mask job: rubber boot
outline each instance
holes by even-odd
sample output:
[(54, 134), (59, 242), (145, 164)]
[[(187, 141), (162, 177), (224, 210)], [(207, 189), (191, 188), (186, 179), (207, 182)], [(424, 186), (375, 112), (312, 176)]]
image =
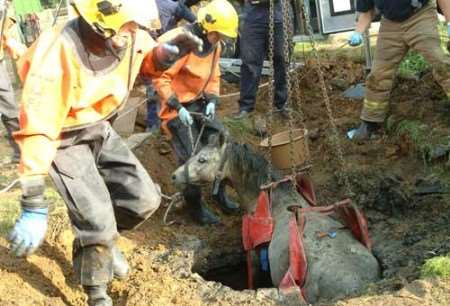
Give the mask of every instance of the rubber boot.
[(235, 215), (239, 213), (240, 211), (240, 206), (236, 203), (232, 201), (227, 197), (226, 192), (226, 185), (224, 181), (223, 181), (219, 183), (217, 194), (213, 194), (213, 197), (220, 207), (224, 213), (231, 215)]
[(108, 296), (107, 291), (107, 286), (105, 285), (98, 285), (96, 286), (83, 286), (83, 288), (88, 297), (88, 305), (91, 306), (113, 306), (113, 304), (112, 299)]
[(210, 210), (206, 208), (202, 202), (201, 189), (199, 186), (188, 185), (184, 191), (183, 190), (183, 195), (189, 212), (194, 222), (200, 225), (208, 225), (220, 223), (218, 217), (213, 214)]
[(13, 138), (12, 134), (17, 131), (19, 130), (19, 123), (18, 118), (9, 118), (3, 115), (2, 114), (1, 119), (6, 129), (7, 134), (7, 138), (13, 150), (13, 154), (10, 162), (14, 164), (15, 163), (19, 163), (20, 159), (20, 150), (18, 145)]
[(347, 134), (348, 138), (352, 140), (367, 140), (371, 138), (381, 127), (381, 123), (372, 122), (368, 122), (363, 120), (358, 128), (348, 131)]
[(129, 265), (126, 259), (123, 254), (117, 246), (112, 247), (113, 268), (114, 277), (117, 279), (122, 280), (126, 278), (128, 276), (130, 269)]

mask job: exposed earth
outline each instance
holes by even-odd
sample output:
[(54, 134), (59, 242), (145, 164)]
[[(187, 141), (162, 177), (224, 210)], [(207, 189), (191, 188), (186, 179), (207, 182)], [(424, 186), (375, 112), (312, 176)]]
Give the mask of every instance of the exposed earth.
[[(362, 66), (341, 58), (326, 59), (324, 67), (328, 89), (347, 164), (346, 171), (355, 193), (353, 200), (365, 209), (374, 245), (374, 252), (383, 267), (383, 279), (356, 296), (333, 301), (323, 301), (321, 305), (450, 305), (450, 280), (421, 278), (420, 269), (427, 259), (450, 252), (450, 208), (448, 164), (448, 152), (450, 107), (445, 104), (445, 97), (428, 72), (419, 79), (399, 79), (393, 92), (391, 114), (384, 133), (376, 139), (363, 143), (352, 143), (344, 138), (346, 130), (357, 125), (361, 102), (342, 98), (343, 88), (363, 79)], [(134, 270), (126, 281), (113, 281), (110, 291), (116, 305), (283, 305), (299, 303), (283, 300), (276, 289), (245, 290), (246, 276), (240, 234), (241, 216), (224, 216), (211, 200), (208, 205), (221, 217), (222, 225), (202, 227), (193, 224), (180, 206), (174, 208), (168, 218), (179, 222), (170, 226), (163, 225), (164, 205), (136, 231), (124, 234), (120, 241), (120, 245)], [(26, 259), (18, 259), (9, 254), (6, 235), (18, 212), (19, 189), (14, 188), (8, 192), (0, 195), (0, 280), (0, 305), (85, 305), (85, 297), (73, 276), (71, 265), (71, 251), (72, 235), (62, 202), (51, 187), (47, 192), (53, 204), (51, 226), (45, 244), (36, 254)], [(310, 61), (300, 74), (302, 108), (311, 137), (310, 145), (313, 167), (311, 173), (320, 204), (329, 204), (345, 198), (345, 191), (338, 178), (342, 172), (329, 136), (331, 131), (317, 76)], [(135, 152), (166, 195), (176, 191), (170, 182), (170, 175), (177, 165), (172, 154), (160, 155), (156, 135)], [(254, 133), (251, 120), (246, 124), (236, 124), (226, 118), (226, 123), (237, 140), (258, 144), (261, 138)], [(228, 116), (237, 110), (237, 97), (222, 99), (218, 112), (221, 117)], [(3, 164), (0, 175), (0, 190), (17, 177), (15, 168)], [(262, 88), (258, 101), (258, 113), (263, 114), (267, 109), (267, 90)], [(3, 136), (0, 140), (0, 157), (6, 159), (10, 151)], [(237, 90), (236, 85), (223, 85), (224, 95)], [(286, 129), (285, 123), (279, 120), (275, 122), (275, 131)]]

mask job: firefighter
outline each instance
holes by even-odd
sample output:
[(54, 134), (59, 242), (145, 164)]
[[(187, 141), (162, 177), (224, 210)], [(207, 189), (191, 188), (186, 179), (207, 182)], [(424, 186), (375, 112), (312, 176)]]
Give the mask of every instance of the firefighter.
[[(198, 3), (200, 0), (192, 0), (187, 3), (183, 0), (176, 1), (168, 0), (156, 0), (156, 4), (159, 12), (160, 28), (156, 31), (157, 35), (155, 36), (160, 36), (166, 32), (175, 28), (180, 20), (184, 20), (190, 23), (196, 22), (196, 17), (189, 7)], [(158, 104), (159, 106), (158, 98), (154, 89), (151, 85), (151, 81), (144, 80), (146, 86), (147, 102), (146, 132), (153, 132), (159, 129), (160, 124), (158, 115), (159, 109)], [(167, 149), (161, 150), (166, 151)]]
[(10, 160), (11, 163), (19, 163), (20, 151), (18, 146), (12, 138), (12, 133), (18, 130), (19, 126), (18, 117), (19, 109), (11, 83), (4, 59), (5, 50), (12, 59), (16, 60), (25, 52), (26, 47), (20, 43), (14, 38), (15, 24), (15, 19), (9, 16), (8, 12), (9, 2), (10, 1), (0, 0), (0, 19), (1, 35), (0, 58), (0, 110), (1, 120), (6, 129), (7, 134), (7, 138), (13, 150), (13, 154)]
[(48, 219), (48, 203), (44, 196), (45, 178), (49, 174), (66, 205), (75, 234), (73, 253), (74, 270), (88, 297), (88, 305), (112, 305), (112, 299), (107, 295), (106, 288), (112, 277), (125, 278), (129, 270), (128, 263), (115, 243), (120, 231), (133, 229), (150, 217), (160, 204), (160, 191), (141, 164), (112, 128), (110, 123), (126, 100), (139, 72), (149, 77), (158, 75), (186, 53), (201, 48), (202, 40), (187, 32), (181, 32), (163, 44), (157, 44), (143, 28), (148, 27), (157, 16), (156, 4), (148, 0), (108, 0), (75, 0), (72, 4), (79, 17), (43, 33), (22, 58), (19, 64), (19, 74), (24, 84), (20, 108), (20, 130), (13, 135), (22, 150), (19, 170), (22, 193), (21, 201), (21, 214), (9, 236), (12, 251), (18, 256), (25, 256), (34, 252), (44, 240)]
[[(361, 140), (368, 139), (379, 130), (385, 119), (388, 109), (389, 98), (395, 74), (402, 60), (410, 49), (419, 52), (433, 66), (433, 75), (450, 98), (450, 58), (442, 49), (440, 45), (440, 36), (438, 30), (438, 19), (436, 7), (436, 0), (404, 0), (398, 1), (376, 0), (357, 0), (357, 9), (360, 13), (356, 28), (349, 38), (349, 44), (356, 47), (362, 43), (362, 34), (370, 25), (376, 9), (380, 10), (383, 17), (380, 27), (373, 67), (366, 81), (366, 92), (361, 115), (361, 125), (356, 129), (350, 130), (348, 134), (349, 138)], [(447, 22), (448, 33), (450, 37), (450, 2), (446, 0), (438, 0)]]
[[(269, 44), (269, 4), (269, 0), (245, 0), (244, 15), (242, 29), (240, 37), (240, 50), (242, 62), (240, 76), (240, 88), (239, 111), (233, 118), (240, 119), (245, 117), (255, 109), (257, 91), (259, 84), (264, 61), (267, 55)], [(286, 68), (290, 58), (286, 58), (284, 43), (287, 38), (291, 44), (292, 37), (287, 37), (289, 33), (284, 33), (283, 24), (287, 23), (286, 27), (291, 27), (293, 23), (293, 14), (290, 1), (288, 5), (287, 20), (285, 20), (282, 12), (281, 1), (275, 1), (274, 6), (274, 44), (273, 49), (274, 81), (275, 89), (273, 102), (276, 108), (278, 114), (287, 115), (284, 109), (287, 98), (287, 91)]]
[[(193, 145), (196, 141), (202, 125), (205, 124), (205, 130), (201, 139), (202, 143), (206, 143), (210, 135), (224, 130), (222, 124), (215, 119), (215, 110), (219, 99), (220, 87), (220, 71), (219, 62), (221, 50), (220, 41), (226, 37), (233, 39), (237, 37), (238, 16), (233, 6), (227, 0), (214, 0), (198, 11), (197, 22), (182, 28), (178, 28), (168, 32), (159, 38), (163, 41), (172, 36), (182, 29), (186, 29), (199, 37), (203, 40), (203, 51), (190, 53), (181, 59), (173, 66), (162, 74), (159, 78), (152, 81), (161, 99), (161, 107), (160, 116), (162, 123), (162, 128), (169, 137), (180, 164), (184, 164), (191, 156)], [(217, 217), (202, 204), (201, 187), (194, 185), (188, 185), (183, 191), (184, 198), (191, 216), (195, 222), (202, 225), (219, 223)], [(232, 211), (237, 209), (234, 203), (226, 201), (220, 201), (222, 208)], [(189, 134), (192, 130), (192, 140)]]

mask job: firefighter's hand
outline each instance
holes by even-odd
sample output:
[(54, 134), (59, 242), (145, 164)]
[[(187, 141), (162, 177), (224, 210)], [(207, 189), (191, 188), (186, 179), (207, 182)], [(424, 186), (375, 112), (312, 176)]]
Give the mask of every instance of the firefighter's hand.
[(24, 177), (20, 179), (22, 192), (21, 202), (22, 212), (9, 236), (9, 240), (11, 243), (11, 250), (18, 256), (26, 256), (32, 254), (40, 245), (44, 239), (47, 228), (48, 212), (48, 204), (44, 197), (45, 183), (45, 176), (36, 176)]
[(178, 48), (178, 53), (172, 55), (179, 58), (180, 58), (191, 52), (201, 52), (203, 49), (203, 41), (199, 37), (188, 31), (184, 30), (165, 44)]
[(206, 107), (205, 111), (205, 115), (210, 119), (214, 119), (215, 115), (215, 103), (213, 102), (209, 102)]
[(154, 60), (156, 65), (158, 69), (162, 70), (166, 70), (178, 60), (187, 54), (193, 51), (202, 51), (203, 47), (203, 41), (192, 33), (187, 31), (183, 31), (171, 40), (160, 45), (156, 47), (155, 56)]
[(22, 212), (13, 229), (9, 236), (9, 240), (11, 244), (11, 250), (17, 257), (27, 256), (33, 253), (41, 244), (44, 240), (47, 228), (48, 218), (48, 208), (22, 208)]
[(352, 46), (358, 46), (362, 44), (363, 40), (363, 38), (362, 33), (360, 33), (356, 31), (354, 31), (350, 36), (348, 40), (349, 45)]
[(187, 126), (191, 126), (193, 123), (193, 119), (189, 112), (188, 112), (186, 108), (182, 107), (178, 110), (178, 116), (183, 124)]

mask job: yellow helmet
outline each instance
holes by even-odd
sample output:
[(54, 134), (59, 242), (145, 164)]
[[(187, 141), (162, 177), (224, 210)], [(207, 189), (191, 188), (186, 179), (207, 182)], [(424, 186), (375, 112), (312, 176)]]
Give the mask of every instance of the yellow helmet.
[(205, 6), (199, 9), (197, 16), (197, 21), (202, 26), (205, 31), (210, 32), (216, 31), (228, 37), (232, 38), (236, 38), (238, 33), (238, 24), (239, 20), (238, 15), (234, 7), (229, 1), (225, 0), (213, 0)]
[(96, 32), (108, 38), (117, 34), (121, 27), (128, 22), (134, 22), (143, 27), (147, 28), (151, 27), (153, 22), (159, 19), (156, 4), (154, 0), (73, 0), (71, 3), (78, 14), (88, 23), (89, 23)]

